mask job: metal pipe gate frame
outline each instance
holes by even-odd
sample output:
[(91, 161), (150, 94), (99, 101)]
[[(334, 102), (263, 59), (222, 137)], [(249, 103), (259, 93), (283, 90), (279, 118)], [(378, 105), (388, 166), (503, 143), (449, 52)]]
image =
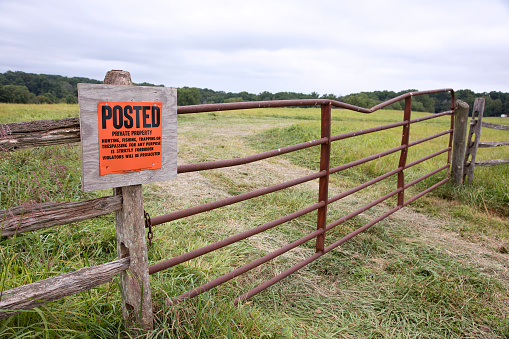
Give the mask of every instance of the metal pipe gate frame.
[[(287, 245), (232, 271), (172, 299), (176, 303), (196, 296), (251, 270), (316, 237), (316, 253), (234, 300), (234, 304), (246, 300), (300, 269), (429, 192), (449, 181), (451, 169), (451, 155), (455, 116), (455, 98), (453, 89), (440, 89), (407, 93), (368, 109), (363, 108), (337, 101), (322, 99), (288, 100), (211, 104), (186, 106), (178, 106), (177, 114), (185, 114), (259, 108), (278, 107), (321, 106), (321, 132), (320, 139), (310, 141), (244, 157), (217, 161), (179, 165), (176, 173), (201, 171), (241, 165), (320, 145), (320, 170), (313, 174), (261, 189), (193, 207), (150, 218), (147, 223), (151, 227), (271, 193), (315, 179), (319, 180), (318, 202), (312, 205), (272, 221), (208, 245), (155, 264), (149, 267), (149, 274), (153, 274), (219, 249), (257, 234), (309, 213), (317, 210), (317, 225), (315, 231)], [(401, 145), (377, 154), (332, 168), (330, 168), (330, 155), (332, 142), (389, 129), (403, 126)], [(405, 101), (403, 121), (338, 135), (331, 136), (331, 108), (336, 107), (368, 114), (401, 100)], [(333, 197), (329, 197), (329, 175), (397, 152), (401, 152), (398, 167), (393, 170)], [(397, 174), (397, 186), (395, 190), (343, 217), (326, 225), (328, 205), (385, 179)], [(397, 205), (358, 229), (325, 247), (325, 238), (326, 232), (393, 196), (397, 196)], [(411, 120), (412, 96), (436, 93), (451, 92), (451, 110)], [(451, 116), (450, 129), (409, 143), (410, 124), (447, 115)], [(413, 146), (449, 134), (448, 147), (407, 164), (408, 149)], [(448, 154), (446, 164), (411, 182), (405, 183), (404, 170), (444, 153)], [(405, 196), (406, 189), (431, 176), (447, 169), (446, 178), (407, 200)]]

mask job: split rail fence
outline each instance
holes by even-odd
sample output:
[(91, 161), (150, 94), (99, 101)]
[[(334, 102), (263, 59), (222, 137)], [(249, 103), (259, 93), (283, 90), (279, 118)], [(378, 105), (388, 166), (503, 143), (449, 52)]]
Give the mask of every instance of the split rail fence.
[(472, 183), (474, 175), (475, 166), (495, 166), (503, 164), (509, 164), (509, 158), (503, 159), (497, 159), (481, 161), (476, 161), (476, 157), (478, 148), (489, 148), (494, 147), (509, 146), (509, 140), (504, 141), (484, 142), (480, 142), (482, 127), (506, 131), (509, 131), (509, 125), (498, 124), (490, 123), (482, 121), (484, 112), (485, 102), (485, 98), (476, 98), (473, 108), (471, 121), (470, 122), (470, 128), (467, 140), (467, 147), (466, 151), (464, 177), (468, 184)]
[[(153, 274), (247, 238), (309, 213), (317, 211), (316, 230), (279, 249), (216, 279), (174, 298), (175, 302), (198, 295), (313, 239), (316, 243), (316, 253), (254, 289), (238, 297), (235, 302), (249, 298), (291, 274), (424, 195), (450, 180), (452, 170), (453, 183), (462, 177), (465, 148), (455, 146), (465, 140), (468, 105), (455, 106), (454, 93), (452, 88), (408, 93), (368, 109), (326, 99), (289, 100), (182, 106), (177, 109), (177, 114), (186, 114), (257, 108), (320, 105), (321, 109), (321, 135), (318, 139), (241, 158), (181, 165), (177, 169), (178, 173), (201, 171), (245, 164), (312, 147), (320, 147), (320, 169), (316, 173), (272, 186), (209, 203), (150, 218), (143, 224), (143, 220), (137, 220), (134, 225), (138, 230), (186, 217), (257, 197), (314, 180), (319, 180), (318, 201), (310, 206), (220, 241), (150, 266), (144, 266), (145, 273), (137, 272), (133, 275)], [(127, 250), (117, 244), (119, 260), (93, 267), (85, 268), (2, 292), (0, 303), (0, 319), (94, 287), (109, 281), (116, 275), (132, 269), (133, 248)], [(22, 207), (1, 211), (1, 236), (8, 236), (81, 221), (114, 212), (118, 215), (125, 207), (125, 197), (118, 195), (78, 202), (58, 203), (44, 203), (35, 211)], [(0, 125), (4, 135), (0, 139), (0, 147), (10, 151), (29, 147), (80, 142), (80, 129), (77, 117), (59, 120), (37, 121)], [(330, 163), (331, 144), (342, 140), (399, 127), (403, 128), (400, 146), (360, 159), (331, 168)], [(368, 114), (404, 99), (404, 116), (402, 121), (339, 135), (331, 135), (331, 108), (336, 107)], [(394, 169), (342, 193), (329, 197), (329, 175), (399, 152), (399, 160)], [(393, 191), (338, 219), (327, 225), (327, 206), (383, 180), (393, 176), (397, 177), (397, 186)], [(150, 286), (141, 286), (141, 290), (149, 291), (148, 302), (140, 297), (140, 277), (137, 276), (124, 284), (135, 284), (133, 291), (138, 291), (138, 296), (129, 296), (122, 290), (123, 312), (127, 327), (141, 327), (146, 330), (152, 329), (152, 309), (150, 295)], [(397, 204), (366, 224), (340, 239), (334, 239), (326, 246), (325, 237), (328, 231), (369, 209), (386, 201), (392, 197), (397, 197)], [(412, 119), (411, 112), (412, 97), (439, 92), (451, 92), (451, 110), (418, 118)], [(419, 122), (450, 115), (450, 128), (410, 143), (410, 126)], [(448, 142), (443, 149), (413, 162), (407, 162), (407, 154), (411, 147), (442, 136), (448, 136)], [(442, 154), (447, 154), (447, 161), (441, 166), (421, 177), (409, 182), (405, 182), (405, 170)], [(446, 177), (412, 197), (406, 197), (407, 189), (421, 181), (443, 171), (447, 172)], [(146, 238), (136, 240), (146, 249)], [(134, 309), (126, 309), (124, 303), (133, 303)]]

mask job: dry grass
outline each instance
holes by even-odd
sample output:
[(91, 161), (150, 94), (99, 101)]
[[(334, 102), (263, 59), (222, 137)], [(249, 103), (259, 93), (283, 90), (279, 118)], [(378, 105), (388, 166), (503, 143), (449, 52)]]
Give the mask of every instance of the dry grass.
[[(238, 307), (231, 307), (229, 301), (314, 253), (313, 241), (290, 252), (190, 301), (175, 305), (168, 300), (268, 253), (315, 229), (317, 217), (314, 213), (215, 252), (159, 273), (151, 278), (156, 317), (156, 329), (150, 336), (157, 338), (466, 338), (503, 338), (509, 336), (508, 299), (507, 239), (500, 230), (509, 226), (507, 221), (488, 208), (473, 209), (457, 201), (446, 200), (450, 193), (426, 197), (406, 208)], [(265, 150), (268, 129), (287, 137), (286, 130), (307, 132), (316, 125), (319, 109), (273, 109), (184, 116), (179, 119), (179, 164), (244, 156)], [(285, 215), (317, 201), (317, 180), (288, 190), (155, 227), (155, 239), (149, 250), (149, 261), (153, 263), (192, 250)], [(144, 185), (145, 208), (154, 216), (275, 184), (311, 173), (317, 162), (312, 153), (302, 152), (299, 156), (274, 158), (239, 167), (179, 175), (176, 181)], [(0, 334), (38, 337), (87, 336), (107, 337), (122, 328), (118, 292), (114, 283), (42, 308), (43, 321), (34, 313), (22, 315), (0, 324)], [(2, 241), (2, 263), (9, 261), (16, 251), (22, 251), (25, 262), (42, 262), (16, 278), (13, 270), (11, 284), (24, 280), (33, 280), (46, 271), (45, 261), (53, 263), (52, 275), (70, 268), (59, 264), (61, 258), (84, 265), (114, 257), (114, 236), (110, 218), (101, 218), (92, 223), (82, 223), (56, 232), (48, 231), (18, 238), (15, 243)], [(377, 186), (330, 205), (331, 221), (365, 204), (389, 188), (391, 184)], [(396, 117), (387, 112), (373, 121), (369, 116), (354, 116), (334, 111), (335, 123), (342, 129), (352, 129), (394, 121)], [(381, 205), (360, 215), (328, 233), (327, 244), (364, 224), (387, 209), (389, 205)], [(383, 164), (378, 168), (369, 168), (337, 176), (331, 182), (330, 195), (336, 194), (383, 169)], [(287, 145), (290, 140), (281, 139), (275, 148)], [(366, 145), (376, 146), (376, 142), (367, 140)], [(71, 247), (72, 243), (80, 243), (79, 249)], [(20, 260), (16, 267), (24, 267)]]

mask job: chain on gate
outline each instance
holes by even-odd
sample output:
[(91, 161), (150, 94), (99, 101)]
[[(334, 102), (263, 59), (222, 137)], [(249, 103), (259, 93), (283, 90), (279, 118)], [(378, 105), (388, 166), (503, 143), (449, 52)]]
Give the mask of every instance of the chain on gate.
[(144, 210), (145, 228), (148, 228), (148, 232), (147, 237), (149, 241), (149, 244), (150, 246), (153, 238), (152, 225), (151, 221), (150, 214)]

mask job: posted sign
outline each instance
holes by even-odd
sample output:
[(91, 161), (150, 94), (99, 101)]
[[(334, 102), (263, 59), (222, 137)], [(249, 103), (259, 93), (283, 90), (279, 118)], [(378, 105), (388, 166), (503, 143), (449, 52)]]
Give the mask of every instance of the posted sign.
[(125, 173), (145, 170), (160, 169), (162, 165), (162, 102), (112, 102), (100, 101), (98, 105), (99, 148), (100, 175), (105, 175), (115, 173)]
[(78, 92), (80, 116), (80, 134), (81, 138), (83, 191), (88, 191), (162, 181), (175, 180), (177, 175), (177, 121), (176, 88), (163, 87), (128, 86), (99, 84), (78, 84)]

